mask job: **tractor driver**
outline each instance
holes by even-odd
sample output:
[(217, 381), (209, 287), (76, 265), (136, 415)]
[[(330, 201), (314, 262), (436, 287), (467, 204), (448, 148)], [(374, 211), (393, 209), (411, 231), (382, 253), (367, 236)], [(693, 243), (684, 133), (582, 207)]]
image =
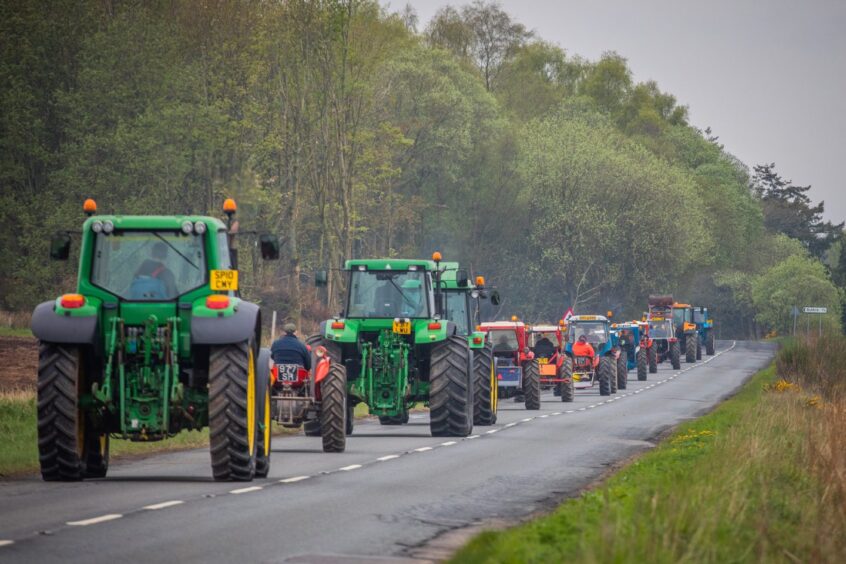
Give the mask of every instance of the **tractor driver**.
[(591, 344), (587, 342), (587, 337), (583, 334), (578, 337), (578, 340), (573, 344), (572, 351), (574, 356), (581, 357), (588, 357), (592, 359), (595, 355), (594, 350)]
[(500, 336), (497, 344), (493, 348), (493, 353), (512, 352), (514, 350), (509, 341), (508, 335), (504, 334)]
[(556, 351), (556, 348), (552, 341), (544, 335), (542, 338), (537, 341), (534, 347), (534, 351), (535, 355), (541, 358), (545, 358), (549, 359), (553, 358)]
[(296, 336), (296, 326), (292, 323), (286, 323), (283, 328), (285, 335), (272, 343), (271, 350), (271, 355), (274, 363), (279, 364), (294, 364), (299, 365), (308, 370), (311, 368), (311, 357), (307, 348)]
[[(168, 252), (168, 246), (163, 242), (157, 242), (152, 246), (151, 258), (144, 261), (135, 273), (134, 278), (147, 277), (158, 281), (164, 288), (166, 296), (155, 295), (154, 297), (165, 298), (173, 298), (177, 296), (177, 291), (175, 278), (173, 274), (166, 266), (166, 260)], [(157, 294), (161, 291), (154, 291), (153, 294)]]
[(423, 298), (422, 285), (422, 281), (415, 279), (408, 279), (402, 283), (401, 309), (401, 315), (405, 317), (419, 317), (423, 315), (425, 311), (425, 306)]

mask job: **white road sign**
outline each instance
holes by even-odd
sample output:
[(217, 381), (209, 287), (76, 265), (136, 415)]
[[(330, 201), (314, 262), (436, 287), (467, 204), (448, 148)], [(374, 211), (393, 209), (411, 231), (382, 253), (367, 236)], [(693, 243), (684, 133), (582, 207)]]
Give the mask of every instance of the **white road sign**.
[(804, 307), (803, 312), (807, 314), (826, 314), (827, 312), (827, 308), (825, 307)]

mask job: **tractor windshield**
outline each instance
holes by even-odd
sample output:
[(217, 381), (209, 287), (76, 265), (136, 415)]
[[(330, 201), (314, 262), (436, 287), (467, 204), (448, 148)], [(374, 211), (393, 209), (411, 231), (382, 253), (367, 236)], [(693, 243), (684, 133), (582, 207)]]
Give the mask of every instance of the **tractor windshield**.
[(96, 234), (91, 271), (91, 283), (123, 299), (135, 301), (163, 301), (172, 300), (206, 283), (206, 267), (203, 235), (195, 234), (186, 235), (175, 231), (133, 231), (117, 231), (109, 235), (102, 233)]
[(650, 337), (654, 339), (669, 339), (672, 335), (672, 331), (671, 322), (668, 320), (663, 320), (661, 321), (653, 321), (649, 323), (650, 331)]
[(489, 330), (489, 339), (492, 344), (493, 342), (493, 352), (510, 352), (517, 351), (519, 346), (517, 336), (514, 330)]
[(580, 336), (584, 335), (590, 344), (606, 343), (608, 340), (607, 325), (602, 322), (574, 322), (569, 333), (569, 338), (570, 342), (575, 342)]
[(382, 271), (352, 270), (351, 275), (346, 316), (350, 318), (394, 318), (398, 317), (419, 318), (429, 318), (430, 303), (428, 297), (430, 288), (425, 271)]
[(445, 318), (456, 325), (458, 334), (463, 335), (469, 335), (470, 331), (470, 324), (468, 312), (468, 304), (467, 293), (463, 291), (445, 291), (446, 301), (446, 307)]
[(698, 310), (694, 310), (694, 322), (698, 324), (701, 324), (705, 322), (707, 316), (705, 312)]

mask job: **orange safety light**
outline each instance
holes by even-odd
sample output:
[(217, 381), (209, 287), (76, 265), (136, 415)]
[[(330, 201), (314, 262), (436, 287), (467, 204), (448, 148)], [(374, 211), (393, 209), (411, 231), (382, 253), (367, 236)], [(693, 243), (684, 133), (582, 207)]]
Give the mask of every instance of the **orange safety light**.
[(234, 199), (230, 198), (226, 198), (223, 204), (223, 211), (228, 214), (234, 214), (237, 210), (237, 205)]
[(476, 327), (476, 331), (481, 331), (479, 332), (483, 331), (483, 329), (482, 325), (477, 325)]
[(442, 259), (442, 255), (439, 251), (435, 251), (432, 255), (432, 260), (436, 262), (440, 262)]
[(477, 276), (476, 279), (476, 285), (481, 287), (485, 285), (485, 280), (483, 276)]
[(511, 320), (511, 321), (515, 322), (518, 321), (518, 317), (516, 315), (512, 315)]
[(85, 303), (85, 299), (83, 295), (79, 294), (64, 294), (60, 299), (60, 304), (63, 308), (70, 309), (74, 309), (81, 308)]
[(95, 199), (89, 198), (84, 201), (83, 208), (84, 212), (89, 216), (95, 214), (97, 210), (97, 205)]
[(230, 303), (230, 298), (226, 295), (215, 294), (209, 295), (206, 299), (206, 308), (214, 310), (222, 310), (228, 308)]

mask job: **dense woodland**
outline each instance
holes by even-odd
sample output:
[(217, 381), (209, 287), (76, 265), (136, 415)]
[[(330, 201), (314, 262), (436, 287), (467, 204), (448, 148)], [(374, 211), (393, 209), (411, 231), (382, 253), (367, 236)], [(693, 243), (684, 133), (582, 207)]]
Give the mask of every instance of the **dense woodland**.
[(846, 245), (842, 226), (821, 221), (821, 208), (771, 164), (749, 167), (725, 151), (714, 133), (689, 125), (686, 108), (652, 82), (636, 83), (623, 55), (609, 53), (592, 62), (544, 41), (489, 1), (442, 9), (431, 22), (419, 22), (410, 8), (394, 14), (373, 0), (0, 0), (0, 308), (22, 311), (73, 287), (75, 265), (49, 263), (46, 244), (53, 231), (79, 227), (83, 198), (95, 197), (102, 213), (218, 214), (224, 196), (237, 198), (242, 228), (274, 230), (284, 241), (282, 262), (250, 261), (247, 241), (241, 242), (246, 295), (304, 325), (337, 308), (344, 280), (334, 269), (327, 295), (317, 295), (310, 280), (316, 267), (338, 268), (346, 257), (428, 255), (436, 248), (496, 283), (505, 299), (499, 315), (518, 314), (530, 321), (556, 320), (569, 305), (581, 312), (615, 310), (619, 316), (640, 316), (648, 293), (665, 292), (714, 309), (722, 337), (761, 335), (790, 328), (790, 306), (825, 305), (833, 312), (825, 323), (838, 327), (846, 280)]

